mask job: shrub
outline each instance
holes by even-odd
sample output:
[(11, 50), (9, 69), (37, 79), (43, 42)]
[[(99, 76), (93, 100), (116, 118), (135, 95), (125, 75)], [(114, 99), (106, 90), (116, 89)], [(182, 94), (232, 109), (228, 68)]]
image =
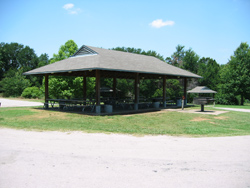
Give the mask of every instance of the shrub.
[(24, 78), (26, 77), (22, 75), (22, 71), (20, 68), (18, 71), (14, 70), (10, 70), (5, 74), (5, 78), (3, 78), (0, 82), (1, 92), (3, 92), (3, 96), (6, 97), (7, 97), (11, 96), (16, 97), (21, 95), (24, 89), (30, 85), (30, 81)]
[(39, 88), (37, 87), (27, 87), (29, 88), (25, 88), (24, 91), (23, 91), (21, 96), (25, 98), (39, 98), (41, 96), (41, 92)]
[(224, 94), (219, 92), (216, 95), (215, 100), (216, 98), (216, 102), (217, 104), (232, 105), (238, 105), (239, 103), (239, 102), (237, 98), (238, 97), (233, 96), (235, 95), (231, 93)]

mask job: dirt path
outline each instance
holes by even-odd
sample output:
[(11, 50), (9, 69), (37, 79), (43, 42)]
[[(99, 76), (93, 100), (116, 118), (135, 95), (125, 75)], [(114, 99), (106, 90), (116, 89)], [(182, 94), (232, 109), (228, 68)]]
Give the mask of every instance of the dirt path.
[(148, 187), (152, 188), (175, 187), (223, 187), (227, 188), (234, 187), (250, 187), (250, 136), (207, 138), (192, 138), (161, 136), (153, 136), (137, 137), (126, 135), (108, 134), (90, 134), (78, 132), (37, 132), (7, 129), (0, 129), (0, 188), (34, 188), (45, 188), (63, 187), (67, 188), (71, 187), (78, 188), (83, 187), (94, 188), (98, 187), (107, 188), (113, 187), (117, 188), (130, 187), (128, 188)]

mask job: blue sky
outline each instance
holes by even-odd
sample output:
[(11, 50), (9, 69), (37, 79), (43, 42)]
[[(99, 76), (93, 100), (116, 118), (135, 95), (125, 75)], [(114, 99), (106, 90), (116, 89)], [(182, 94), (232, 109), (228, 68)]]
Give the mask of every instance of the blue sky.
[(225, 64), (241, 42), (246, 42), (250, 45), (250, 0), (177, 0), (173, 1), (165, 0), (128, 0), (124, 1), (114, 0), (66, 0), (44, 0), (40, 1), (28, 0), (0, 0), (0, 41), (5, 43), (16, 42), (29, 46), (34, 49), (38, 56), (42, 53), (47, 53), (51, 58), (67, 40), (73, 39), (79, 47), (82, 45), (88, 45), (97, 47), (110, 48), (120, 46), (140, 48), (144, 50), (154, 50), (165, 57), (171, 56), (178, 44), (184, 45), (186, 49), (192, 48), (200, 57), (210, 57), (216, 60), (220, 64)]

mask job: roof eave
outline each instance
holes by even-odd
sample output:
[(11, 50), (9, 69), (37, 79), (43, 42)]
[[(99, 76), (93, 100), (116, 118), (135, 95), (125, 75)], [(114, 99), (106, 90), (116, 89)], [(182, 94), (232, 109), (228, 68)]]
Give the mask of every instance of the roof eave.
[(142, 74), (156, 74), (161, 75), (172, 76), (182, 78), (202, 78), (202, 77), (198, 75), (193, 76), (176, 74), (169, 74), (154, 72), (150, 72), (138, 71), (132, 70), (114, 69), (106, 68), (94, 67), (90, 67), (92, 68), (80, 69), (74, 69), (64, 70), (52, 71), (34, 72), (31, 71), (23, 73), (23, 75), (43, 75), (50, 74), (63, 73), (72, 72), (81, 71), (98, 70), (112, 71), (123, 72), (137, 73)]

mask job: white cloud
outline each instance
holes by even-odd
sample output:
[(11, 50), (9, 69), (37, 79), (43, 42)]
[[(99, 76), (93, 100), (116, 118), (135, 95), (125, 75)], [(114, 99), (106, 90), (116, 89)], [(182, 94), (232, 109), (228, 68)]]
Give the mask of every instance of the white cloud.
[(64, 9), (68, 10), (74, 7), (74, 4), (70, 3), (69, 4), (65, 4), (63, 7)]
[(77, 14), (81, 12), (81, 9), (79, 8), (74, 8), (74, 4), (70, 3), (69, 4), (65, 4), (63, 7), (66, 11), (67, 9), (68, 14)]
[(151, 24), (150, 22), (150, 25), (155, 28), (160, 28), (166, 26), (170, 26), (174, 25), (174, 21), (165, 21), (164, 23), (162, 19), (156, 19), (158, 20), (154, 20)]
[(82, 11), (81, 10), (80, 8), (76, 8), (78, 9), (70, 10), (67, 12), (70, 14), (77, 14)]

